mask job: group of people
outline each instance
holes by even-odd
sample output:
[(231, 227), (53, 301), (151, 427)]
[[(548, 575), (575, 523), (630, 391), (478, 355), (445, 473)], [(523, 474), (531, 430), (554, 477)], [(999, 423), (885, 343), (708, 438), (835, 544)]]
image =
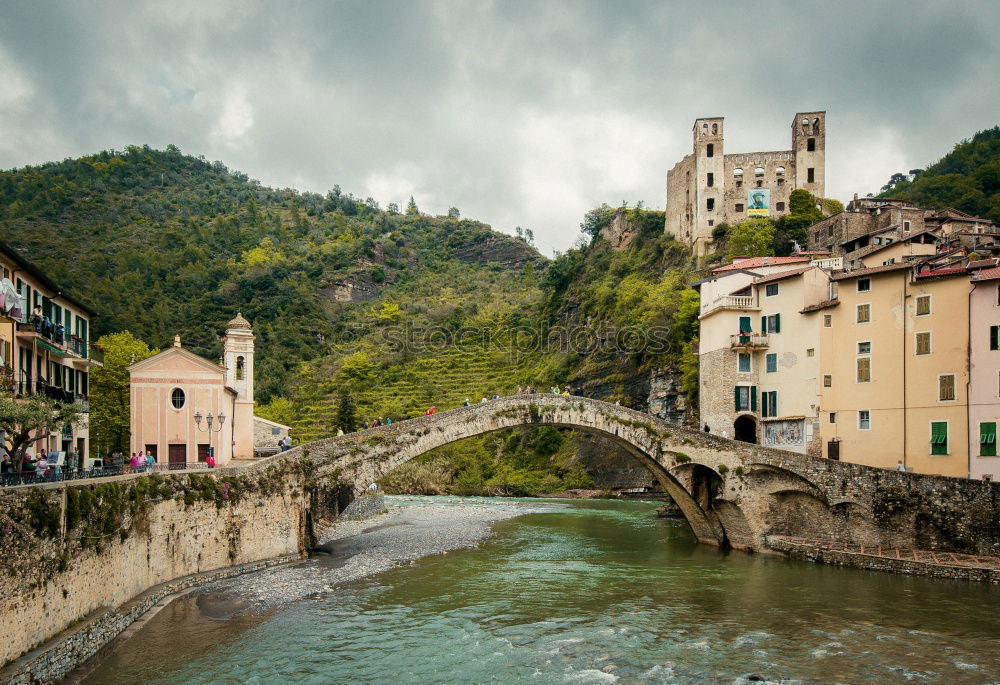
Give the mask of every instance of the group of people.
[(13, 477), (19, 473), (22, 477), (33, 475), (37, 478), (48, 480), (61, 480), (64, 474), (72, 474), (82, 467), (79, 455), (76, 451), (67, 451), (64, 462), (60, 460), (55, 452), (47, 453), (41, 453), (36, 456), (27, 455), (22, 462), (20, 471), (16, 473), (14, 461), (6, 450), (2, 450), (3, 454), (0, 460), (0, 475), (7, 477)]
[(141, 450), (131, 455), (129, 463), (132, 469), (137, 472), (152, 471), (157, 462), (155, 457), (147, 450), (144, 454)]

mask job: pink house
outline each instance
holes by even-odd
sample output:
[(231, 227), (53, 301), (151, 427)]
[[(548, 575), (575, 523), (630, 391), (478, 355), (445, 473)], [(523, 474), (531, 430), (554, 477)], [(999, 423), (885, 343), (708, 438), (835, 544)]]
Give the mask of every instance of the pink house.
[(213, 452), (218, 466), (226, 465), (234, 458), (253, 457), (254, 417), (253, 371), (254, 339), (249, 322), (239, 314), (228, 325), (224, 340), (223, 366), (205, 359), (183, 348), (179, 337), (175, 337), (174, 345), (156, 355), (130, 366), (131, 452), (150, 451), (159, 461), (181, 469), (187, 464), (204, 461)]
[(970, 478), (979, 479), (988, 476), (994, 480), (1000, 480), (1000, 459), (997, 447), (997, 428), (1000, 423), (1000, 265), (973, 272), (970, 299), (970, 334), (969, 433)]

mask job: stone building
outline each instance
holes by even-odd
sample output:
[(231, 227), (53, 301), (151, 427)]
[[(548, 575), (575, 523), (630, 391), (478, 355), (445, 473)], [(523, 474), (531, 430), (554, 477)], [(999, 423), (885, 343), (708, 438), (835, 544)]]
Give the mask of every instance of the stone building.
[[(183, 348), (179, 337), (175, 337), (174, 345), (158, 354), (130, 366), (131, 451), (149, 451), (162, 463), (181, 469), (188, 464), (205, 461), (209, 453), (213, 452), (218, 465), (223, 466), (234, 458), (254, 457), (255, 437), (260, 434), (265, 446), (274, 447), (277, 442), (272, 429), (277, 427), (282, 438), (287, 436), (288, 427), (254, 417), (254, 338), (250, 323), (239, 314), (227, 324), (222, 365), (203, 358)], [(214, 417), (210, 432), (207, 416)]]
[(792, 190), (803, 187), (816, 197), (823, 197), (825, 190), (825, 111), (796, 113), (791, 126), (792, 149), (780, 151), (725, 154), (723, 117), (696, 119), (693, 130), (693, 151), (674, 165), (667, 175), (667, 188), (665, 230), (693, 248), (697, 256), (705, 254), (712, 239), (713, 229), (721, 223), (735, 224), (749, 218), (783, 216), (789, 212), (789, 197)]

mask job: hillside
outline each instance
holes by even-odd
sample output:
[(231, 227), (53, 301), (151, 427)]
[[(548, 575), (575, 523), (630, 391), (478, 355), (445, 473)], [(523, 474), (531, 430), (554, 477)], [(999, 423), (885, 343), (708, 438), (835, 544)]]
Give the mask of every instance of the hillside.
[(923, 207), (936, 208), (952, 207), (973, 215), (990, 219), (1000, 226), (1000, 125), (977, 133), (970, 139), (964, 140), (955, 145), (952, 151), (924, 170), (915, 169), (905, 173), (896, 173), (882, 189), (880, 196), (904, 199)]
[[(385, 312), (375, 313), (368, 301), (390, 306), (398, 299), (399, 317), (432, 326), (452, 318), (460, 300), (505, 303), (510, 293), (518, 293), (514, 302), (532, 291), (521, 287), (525, 265), (545, 262), (531, 246), (474, 221), (380, 209), (374, 201), (357, 199), (336, 187), (325, 196), (267, 188), (218, 162), (190, 157), (171, 146), (163, 151), (137, 147), (0, 173), (0, 239), (24, 252), (60, 284), (94, 306), (101, 315), (94, 323), (94, 335), (128, 329), (154, 346), (165, 347), (176, 332), (194, 352), (212, 358), (219, 357), (221, 328), (238, 309), (252, 321), (258, 338), (257, 393), (262, 404), (289, 391), (288, 382), (300, 362), (316, 360), (385, 322)], [(438, 273), (450, 286), (425, 286)]]

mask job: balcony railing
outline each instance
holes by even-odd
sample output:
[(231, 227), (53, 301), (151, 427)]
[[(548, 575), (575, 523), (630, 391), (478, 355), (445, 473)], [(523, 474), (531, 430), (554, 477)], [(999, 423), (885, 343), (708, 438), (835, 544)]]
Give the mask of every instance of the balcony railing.
[(734, 334), (730, 336), (731, 340), (730, 344), (731, 348), (762, 349), (769, 347), (768, 334), (746, 333)]
[(703, 305), (703, 311), (706, 313), (723, 309), (746, 310), (754, 310), (759, 309), (754, 302), (754, 296), (745, 296), (728, 295), (719, 297), (709, 304)]
[(16, 394), (20, 396), (41, 395), (65, 403), (73, 402), (79, 404), (84, 412), (89, 412), (89, 396), (67, 390), (50, 384), (43, 380), (36, 380), (29, 376), (22, 374), (17, 382), (13, 384)]

